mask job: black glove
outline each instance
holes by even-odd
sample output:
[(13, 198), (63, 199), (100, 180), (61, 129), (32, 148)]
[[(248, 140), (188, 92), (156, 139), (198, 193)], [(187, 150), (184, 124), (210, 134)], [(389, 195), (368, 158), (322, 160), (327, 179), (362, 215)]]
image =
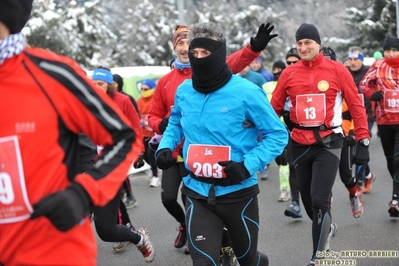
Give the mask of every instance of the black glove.
[(218, 164), (222, 166), (225, 166), (224, 171), (226, 173), (226, 177), (229, 178), (232, 184), (238, 184), (250, 177), (250, 174), (243, 162), (236, 162), (229, 160), (231, 161), (219, 161)]
[(290, 118), (290, 111), (287, 111), (285, 109), (282, 113), (283, 118), (286, 125), (289, 131), (292, 131), (294, 127), (294, 125)]
[(140, 167), (144, 166), (145, 162), (144, 164), (144, 158), (143, 160), (144, 155), (142, 152), (139, 156), (139, 158), (135, 161), (133, 165), (135, 169), (142, 168)]
[(40, 201), (33, 205), (34, 211), (29, 218), (34, 219), (43, 216), (47, 217), (58, 230), (65, 232), (81, 222), (89, 213), (91, 200), (89, 195), (85, 189), (80, 185), (76, 183), (73, 183), (64, 190), (49, 195), (41, 199)]
[(169, 118), (163, 118), (158, 127), (158, 128), (161, 133), (165, 133), (163, 132), (165, 131), (168, 124)]
[(376, 91), (371, 95), (370, 100), (375, 101), (379, 101), (383, 99), (384, 97), (383, 93), (380, 91)]
[(163, 148), (165, 149), (161, 149), (158, 153), (158, 155), (156, 159), (156, 163), (157, 167), (163, 170), (167, 169), (171, 167), (176, 164), (176, 160), (172, 155), (172, 151), (168, 148)]
[(352, 120), (352, 119), (351, 115), (349, 111), (346, 111), (342, 113), (342, 118), (345, 120)]
[(349, 136), (345, 137), (345, 142), (347, 147), (352, 147), (356, 145), (356, 141), (354, 135), (353, 130), (350, 130), (348, 135)]
[(262, 23), (259, 28), (257, 33), (255, 37), (251, 37), (250, 42), (250, 46), (252, 51), (257, 52), (263, 51), (266, 47), (270, 40), (278, 36), (278, 34), (274, 34), (270, 35), (271, 32), (274, 28), (274, 26), (270, 26), (270, 22), (266, 24)]
[(357, 165), (362, 165), (368, 163), (370, 159), (369, 158), (369, 147), (363, 145), (358, 142), (357, 141), (355, 154), (353, 158), (353, 163)]

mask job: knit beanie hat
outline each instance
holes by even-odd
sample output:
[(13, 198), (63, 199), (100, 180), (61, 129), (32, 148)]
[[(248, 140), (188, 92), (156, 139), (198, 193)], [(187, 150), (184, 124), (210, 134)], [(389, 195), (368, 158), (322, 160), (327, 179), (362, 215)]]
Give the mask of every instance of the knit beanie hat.
[(321, 41), (319, 33), (316, 27), (312, 24), (303, 23), (297, 30), (296, 33), (296, 41), (298, 41), (304, 39), (309, 39), (313, 40), (319, 44), (321, 44)]
[(392, 50), (399, 51), (399, 38), (398, 38), (394, 36), (389, 36), (384, 42), (383, 46), (383, 50), (385, 51), (388, 50)]
[(118, 84), (117, 91), (120, 92), (122, 91), (123, 85), (123, 79), (120, 75), (116, 74), (113, 74), (112, 77), (113, 77), (113, 81), (114, 81)]
[(187, 26), (183, 25), (177, 25), (174, 32), (173, 39), (173, 48), (175, 48), (178, 42), (183, 39), (187, 39), (188, 34), (190, 31), (190, 30)]
[(155, 84), (154, 80), (150, 79), (146, 79), (142, 81), (141, 85), (146, 85), (151, 89), (155, 88), (156, 84)]
[(272, 68), (272, 69), (279, 68), (282, 70), (284, 70), (286, 67), (285, 63), (281, 60), (278, 60), (274, 62)]
[(289, 57), (293, 56), (299, 58), (297, 59), (301, 60), (300, 56), (299, 56), (296, 48), (292, 48), (287, 52), (286, 57), (286, 59)]
[(0, 0), (0, 21), (5, 24), (10, 31), (11, 35), (16, 33), (21, 32), (26, 23), (29, 19), (31, 13), (33, 0)]

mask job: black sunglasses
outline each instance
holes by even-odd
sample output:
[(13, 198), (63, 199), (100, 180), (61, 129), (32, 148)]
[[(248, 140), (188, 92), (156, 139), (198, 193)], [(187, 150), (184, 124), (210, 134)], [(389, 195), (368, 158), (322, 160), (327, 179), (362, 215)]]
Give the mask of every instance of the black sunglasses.
[(295, 61), (286, 61), (287, 65), (295, 64), (295, 63), (299, 61), (299, 60)]

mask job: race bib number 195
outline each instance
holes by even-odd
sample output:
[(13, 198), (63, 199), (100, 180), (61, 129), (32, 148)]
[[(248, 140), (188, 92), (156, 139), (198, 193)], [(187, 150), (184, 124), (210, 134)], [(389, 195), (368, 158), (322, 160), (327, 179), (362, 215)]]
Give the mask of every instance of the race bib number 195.
[(18, 222), (29, 218), (30, 214), (33, 210), (28, 200), (23, 170), (23, 166), (17, 136), (12, 136), (8, 137), (4, 137), (0, 138), (0, 224)]
[(209, 145), (203, 144), (190, 144), (188, 150), (187, 154), (186, 163), (193, 173), (197, 176), (208, 178), (226, 178), (225, 174), (223, 171), (223, 167), (218, 164), (219, 161), (226, 161), (230, 160), (230, 147), (228, 146)]

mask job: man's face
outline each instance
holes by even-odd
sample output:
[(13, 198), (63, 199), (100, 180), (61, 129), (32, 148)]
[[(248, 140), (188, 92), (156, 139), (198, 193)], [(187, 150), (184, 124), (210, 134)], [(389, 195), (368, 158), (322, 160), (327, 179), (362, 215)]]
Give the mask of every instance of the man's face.
[(211, 52), (203, 48), (195, 48), (190, 51), (194, 57), (199, 58), (203, 58), (208, 56), (211, 55)]
[(262, 65), (260, 64), (262, 63), (257, 60), (255, 60), (250, 63), (250, 67), (252, 70), (257, 72), (261, 67)]
[(319, 53), (320, 47), (320, 45), (316, 42), (314, 40), (308, 39), (301, 39), (296, 42), (296, 45), (299, 56), (305, 61), (311, 61), (317, 57)]
[(357, 71), (361, 68), (363, 63), (359, 58), (355, 57), (352, 57), (348, 59), (349, 68), (353, 71)]
[(189, 63), (188, 51), (189, 47), (189, 43), (188, 39), (182, 39), (178, 42), (177, 43), (175, 49), (176, 56), (179, 62), (184, 63)]

